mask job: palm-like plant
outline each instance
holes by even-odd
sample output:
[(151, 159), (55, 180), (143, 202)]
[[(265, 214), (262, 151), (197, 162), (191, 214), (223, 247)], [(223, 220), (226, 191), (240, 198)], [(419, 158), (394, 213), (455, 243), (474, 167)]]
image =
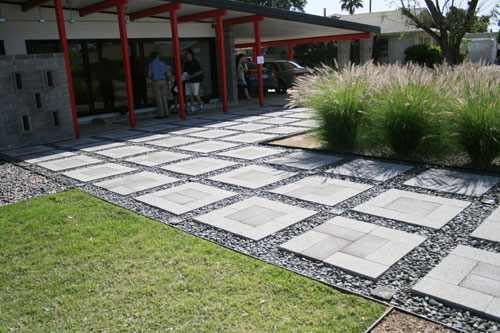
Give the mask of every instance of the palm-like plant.
[(350, 15), (353, 15), (356, 9), (358, 8), (362, 8), (363, 6), (363, 1), (361, 0), (340, 0), (341, 6), (341, 10), (346, 11), (348, 11)]

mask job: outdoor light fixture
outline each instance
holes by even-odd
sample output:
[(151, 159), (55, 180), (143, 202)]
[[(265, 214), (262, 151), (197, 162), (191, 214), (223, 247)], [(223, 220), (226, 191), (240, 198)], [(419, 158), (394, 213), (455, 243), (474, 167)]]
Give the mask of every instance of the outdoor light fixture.
[(75, 23), (76, 21), (77, 20), (73, 19), (72, 14), (72, 9), (71, 0), (66, 1), (68, 2), (70, 14), (70, 19), (67, 21), (70, 23)]
[(44, 17), (43, 19), (42, 16), (41, 11), (41, 7), (37, 7), (39, 8), (39, 23), (44, 23), (45, 21)]

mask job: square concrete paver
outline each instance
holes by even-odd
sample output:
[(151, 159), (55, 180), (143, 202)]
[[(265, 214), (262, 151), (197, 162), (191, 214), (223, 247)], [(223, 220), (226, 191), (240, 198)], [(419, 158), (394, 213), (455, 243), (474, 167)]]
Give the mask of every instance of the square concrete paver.
[(239, 149), (233, 150), (218, 154), (218, 155), (236, 158), (247, 160), (253, 160), (273, 155), (281, 153), (281, 151), (269, 148), (263, 147), (259, 147), (251, 146), (249, 147), (244, 147)]
[(73, 147), (74, 149), (88, 152), (92, 152), (107, 149), (115, 148), (125, 146), (125, 143), (120, 142), (104, 141), (100, 141), (98, 142), (85, 144), (83, 145)]
[(394, 177), (412, 168), (413, 167), (399, 164), (388, 163), (370, 160), (357, 159), (329, 170), (327, 172), (366, 179), (384, 181)]
[(296, 122), (290, 123), (289, 124), (289, 125), (296, 126), (311, 128), (315, 128), (320, 126), (319, 121), (313, 119), (310, 119), (306, 120), (301, 120)]
[(380, 276), (402, 257), (425, 241), (425, 237), (342, 217), (336, 217), (331, 220), (283, 244), (280, 248), (328, 263), (353, 273), (362, 275), (371, 279), (376, 279)]
[(241, 134), (223, 138), (224, 140), (237, 142), (246, 143), (255, 143), (263, 141), (269, 140), (275, 137), (275, 135), (266, 134), (254, 133), (243, 133), (245, 134)]
[(255, 122), (263, 120), (268, 119), (267, 117), (259, 116), (246, 116), (234, 119), (237, 121), (246, 122)]
[(10, 157), (18, 157), (24, 155), (28, 155), (54, 150), (54, 148), (48, 146), (40, 145), (36, 145), (38, 146), (33, 146), (15, 149), (12, 150), (2, 151), (0, 153)]
[(271, 117), (281, 117), (288, 116), (294, 113), (292, 112), (294, 111), (272, 111), (274, 112), (269, 112), (265, 114), (266, 116)]
[(272, 134), (283, 134), (285, 135), (304, 132), (308, 130), (304, 128), (285, 126), (281, 126), (277, 127), (260, 130), (260, 132)]
[(436, 229), (440, 228), (446, 224), (467, 207), (470, 205), (470, 202), (454, 199), (450, 199), (400, 190), (391, 189), (364, 203), (355, 207), (354, 210), (373, 215)]
[(130, 142), (139, 143), (167, 138), (167, 136), (163, 134), (148, 133), (144, 133), (137, 136), (132, 137), (127, 139), (126, 141)]
[(25, 162), (32, 164), (48, 161), (62, 158), (66, 157), (75, 156), (76, 154), (74, 153), (62, 150), (51, 150), (47, 151), (30, 155), (23, 155), (22, 157), (18, 157), (21, 159)]
[(161, 151), (162, 152), (157, 152), (127, 159), (126, 161), (146, 166), (154, 166), (179, 160), (192, 157), (190, 156), (192, 155), (171, 152)]
[(500, 242), (500, 206), (486, 219), (481, 223), (471, 235), (472, 237), (484, 239), (496, 242)]
[(38, 166), (53, 171), (60, 171), (80, 167), (98, 163), (102, 162), (102, 160), (97, 159), (87, 156), (79, 156), (81, 155), (52, 161), (38, 163)]
[[(202, 118), (188, 118), (183, 120), (181, 119), (174, 121), (173, 124), (177, 124), (177, 125), (190, 127), (195, 126), (202, 126), (207, 123), (211, 122), (211, 120)], [(189, 117), (189, 114), (185, 114), (188, 116)]]
[(180, 148), (178, 149), (189, 151), (201, 153), (210, 153), (238, 146), (238, 144), (228, 143), (229, 142), (213, 141), (203, 141), (203, 142), (187, 145)]
[(230, 184), (254, 189), (274, 183), (285, 179), (294, 176), (296, 173), (289, 172), (278, 170), (272, 168), (255, 165), (251, 165), (230, 171), (210, 178), (210, 179)]
[(293, 118), (304, 119), (308, 119), (312, 118), (313, 114), (312, 112), (294, 112), (286, 116), (286, 117)]
[(196, 183), (192, 182), (161, 191), (137, 197), (134, 199), (173, 213), (179, 215), (187, 212), (213, 203), (220, 200), (236, 195), (238, 193), (222, 190), (217, 188)]
[(125, 195), (137, 192), (171, 183), (179, 180), (179, 179), (172, 177), (167, 176), (160, 174), (148, 172), (140, 172), (140, 173), (129, 175), (106, 181), (97, 183), (95, 185), (106, 189), (113, 192), (123, 195)]
[(342, 159), (342, 158), (335, 156), (320, 154), (311, 153), (305, 152), (297, 152), (285, 156), (269, 160), (265, 162), (267, 163), (288, 166), (306, 170), (310, 170), (316, 168), (329, 164), (336, 162)]
[(102, 151), (95, 153), (97, 154), (105, 156), (116, 159), (141, 154), (154, 151), (155, 150), (150, 148), (139, 146), (123, 146), (125, 147), (121, 147), (108, 150)]
[(474, 196), (481, 196), (500, 181), (500, 177), (494, 177), (490, 176), (465, 173), (439, 169), (431, 169), (404, 183), (406, 185), (453, 193)]
[(318, 176), (311, 176), (290, 184), (271, 190), (271, 192), (312, 202), (333, 206), (358, 194), (372, 187), (369, 185), (340, 180)]
[(236, 165), (237, 163), (229, 161), (215, 159), (211, 158), (202, 157), (172, 164), (162, 167), (162, 169), (188, 175), (195, 176), (199, 175), (231, 166)]
[(274, 125), (283, 125), (291, 123), (296, 121), (296, 119), (286, 118), (266, 118), (268, 119), (260, 120), (259, 119), (258, 123)]
[(464, 308), (470, 311), (498, 320), (500, 319), (500, 254), (478, 249), (471, 247), (459, 245), (421, 280), (411, 290), (418, 294), (433, 297), (445, 303)]
[(219, 128), (228, 127), (236, 125), (240, 124), (239, 123), (234, 121), (213, 121), (209, 123), (204, 125), (203, 127), (208, 128)]
[(210, 139), (214, 139), (225, 136), (237, 134), (238, 133), (237, 131), (218, 129), (213, 129), (215, 130), (211, 130), (194, 133), (190, 134), (192, 136), (202, 138)]
[(200, 139), (176, 136), (167, 136), (166, 138), (149, 142), (148, 141), (147, 144), (161, 147), (169, 148), (187, 144), (200, 141)]
[(243, 131), (248, 132), (260, 131), (267, 128), (272, 127), (269, 125), (260, 124), (250, 123), (245, 123), (233, 126), (227, 128), (227, 129)]
[(311, 216), (317, 213), (314, 211), (305, 209), (258, 197), (252, 197), (245, 200), (215, 211), (196, 217), (195, 220), (233, 233), (253, 240), (259, 240)]
[(75, 170), (63, 173), (65, 176), (84, 182), (86, 182), (103, 178), (109, 177), (120, 174), (135, 171), (136, 169), (131, 168), (123, 166), (118, 164), (112, 163), (108, 163), (104, 164)]
[(190, 135), (190, 134), (198, 132), (207, 130), (207, 128), (201, 127), (197, 127), (179, 128), (180, 127), (177, 128), (172, 130), (168, 132), (168, 134), (175, 135), (181, 135), (179, 136), (186, 135)]

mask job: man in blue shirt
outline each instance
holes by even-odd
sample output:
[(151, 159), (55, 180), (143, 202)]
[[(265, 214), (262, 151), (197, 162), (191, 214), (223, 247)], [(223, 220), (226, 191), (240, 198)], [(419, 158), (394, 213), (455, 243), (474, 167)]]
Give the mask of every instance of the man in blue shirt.
[(160, 57), (159, 52), (153, 52), (151, 56), (154, 60), (149, 64), (148, 69), (148, 76), (152, 81), (153, 98), (157, 107), (158, 116), (154, 118), (168, 118), (168, 111), (167, 90), (169, 85), (167, 80), (169, 75), (169, 71), (167, 65), (159, 59)]

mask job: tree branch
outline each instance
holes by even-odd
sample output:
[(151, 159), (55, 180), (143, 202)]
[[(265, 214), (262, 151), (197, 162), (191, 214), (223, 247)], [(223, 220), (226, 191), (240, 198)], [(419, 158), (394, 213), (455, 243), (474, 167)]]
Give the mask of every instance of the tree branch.
[[(404, 4), (401, 10), (403, 15), (404, 15), (414, 22), (416, 24), (417, 28), (423, 29), (425, 31), (434, 38), (439, 41), (441, 37), (429, 27), (424, 24), (423, 23), (417, 16), (413, 14), (409, 8), (404, 7)], [(403, 0), (400, 1), (403, 3)]]

